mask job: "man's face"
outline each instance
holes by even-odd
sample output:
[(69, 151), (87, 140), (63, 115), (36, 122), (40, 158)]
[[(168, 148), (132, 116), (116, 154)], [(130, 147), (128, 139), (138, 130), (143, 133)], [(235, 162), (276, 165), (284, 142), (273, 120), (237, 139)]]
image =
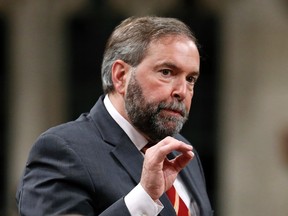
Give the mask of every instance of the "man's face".
[(197, 47), (194, 42), (185, 37), (180, 37), (170, 36), (151, 43), (144, 59), (136, 68), (132, 69), (125, 96), (125, 106), (128, 117), (132, 124), (149, 139), (157, 142), (166, 137), (179, 132), (187, 119), (192, 101), (194, 85), (199, 75), (199, 69), (200, 59)]

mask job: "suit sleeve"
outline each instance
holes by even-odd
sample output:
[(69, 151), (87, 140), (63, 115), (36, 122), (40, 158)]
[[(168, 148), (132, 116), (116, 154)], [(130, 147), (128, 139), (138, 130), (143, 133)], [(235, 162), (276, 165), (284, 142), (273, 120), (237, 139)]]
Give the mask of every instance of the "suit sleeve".
[(42, 136), (37, 140), (30, 153), (25, 169), (24, 174), (19, 185), (16, 198), (19, 212), (19, 215), (27, 216), (54, 215), (75, 214), (88, 216), (97, 215), (105, 216), (112, 215), (119, 216), (130, 215), (123, 198), (119, 200), (103, 211), (99, 210), (95, 198), (96, 194), (88, 171), (82, 162), (80, 157), (67, 144), (62, 138), (50, 134)]

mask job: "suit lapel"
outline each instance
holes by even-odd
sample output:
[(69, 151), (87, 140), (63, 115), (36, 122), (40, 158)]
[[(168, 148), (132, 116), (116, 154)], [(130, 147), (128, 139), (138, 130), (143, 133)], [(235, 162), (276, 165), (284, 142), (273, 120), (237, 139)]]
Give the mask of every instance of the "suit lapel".
[(109, 145), (115, 146), (111, 152), (117, 159), (119, 161), (135, 182), (135, 186), (140, 180), (143, 161), (143, 157), (124, 131), (121, 128), (113, 119), (108, 112), (105, 107), (103, 102), (104, 96), (101, 96), (95, 105), (90, 112), (93, 120), (96, 124), (97, 129), (105, 142)]
[(168, 216), (166, 215), (172, 216), (176, 216), (176, 214), (174, 208), (171, 203), (167, 195), (166, 194), (165, 192), (160, 198), (160, 200), (164, 207), (160, 213), (159, 215), (164, 216)]
[(202, 179), (198, 179), (203, 175), (200, 173), (199, 174), (199, 169), (195, 168), (194, 167), (194, 166), (198, 166), (196, 161), (197, 159), (198, 158), (194, 158), (195, 161), (191, 161), (191, 166), (188, 166), (181, 171), (180, 174), (181, 177), (189, 192), (190, 191), (192, 193), (192, 197), (196, 202), (198, 206), (200, 212), (202, 212), (201, 215), (205, 213), (203, 212), (206, 207), (205, 208), (204, 203), (205, 205), (210, 202), (207, 199), (207, 194), (203, 194), (203, 192), (207, 191), (205, 190), (205, 186), (203, 183)]
[(119, 142), (111, 153), (114, 154), (114, 155), (126, 170), (135, 182), (135, 185), (139, 183), (140, 181), (142, 169), (143, 161), (143, 157), (142, 155), (128, 137), (123, 137), (123, 138), (119, 140)]
[(199, 205), (201, 197), (200, 199), (199, 195), (200, 197), (200, 192), (198, 187), (197, 186), (197, 182), (195, 178), (194, 177), (193, 172), (188, 168), (184, 168), (180, 173), (181, 179), (183, 180), (184, 184), (187, 188), (192, 194), (193, 197), (198, 204)]

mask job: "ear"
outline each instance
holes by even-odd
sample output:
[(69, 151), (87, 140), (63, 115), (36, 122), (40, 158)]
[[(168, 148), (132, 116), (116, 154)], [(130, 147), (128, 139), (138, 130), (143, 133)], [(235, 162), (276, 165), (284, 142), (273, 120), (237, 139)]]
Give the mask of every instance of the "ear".
[(124, 95), (126, 90), (126, 84), (128, 81), (129, 72), (130, 68), (130, 65), (121, 60), (117, 60), (113, 63), (112, 68), (112, 80), (114, 85), (115, 91), (122, 95)]

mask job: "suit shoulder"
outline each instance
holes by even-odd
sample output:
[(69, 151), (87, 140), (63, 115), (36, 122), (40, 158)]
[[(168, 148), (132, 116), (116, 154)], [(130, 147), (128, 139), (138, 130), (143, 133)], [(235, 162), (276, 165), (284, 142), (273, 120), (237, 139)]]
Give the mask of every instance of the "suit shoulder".
[(71, 138), (75, 137), (76, 136), (85, 136), (85, 134), (90, 133), (91, 133), (91, 131), (94, 131), (95, 134), (96, 128), (91, 119), (86, 113), (84, 114), (83, 114), (77, 119), (76, 120), (57, 125), (53, 127), (50, 128), (40, 135), (40, 137), (42, 136), (53, 135), (61, 137), (65, 139), (70, 137)]

